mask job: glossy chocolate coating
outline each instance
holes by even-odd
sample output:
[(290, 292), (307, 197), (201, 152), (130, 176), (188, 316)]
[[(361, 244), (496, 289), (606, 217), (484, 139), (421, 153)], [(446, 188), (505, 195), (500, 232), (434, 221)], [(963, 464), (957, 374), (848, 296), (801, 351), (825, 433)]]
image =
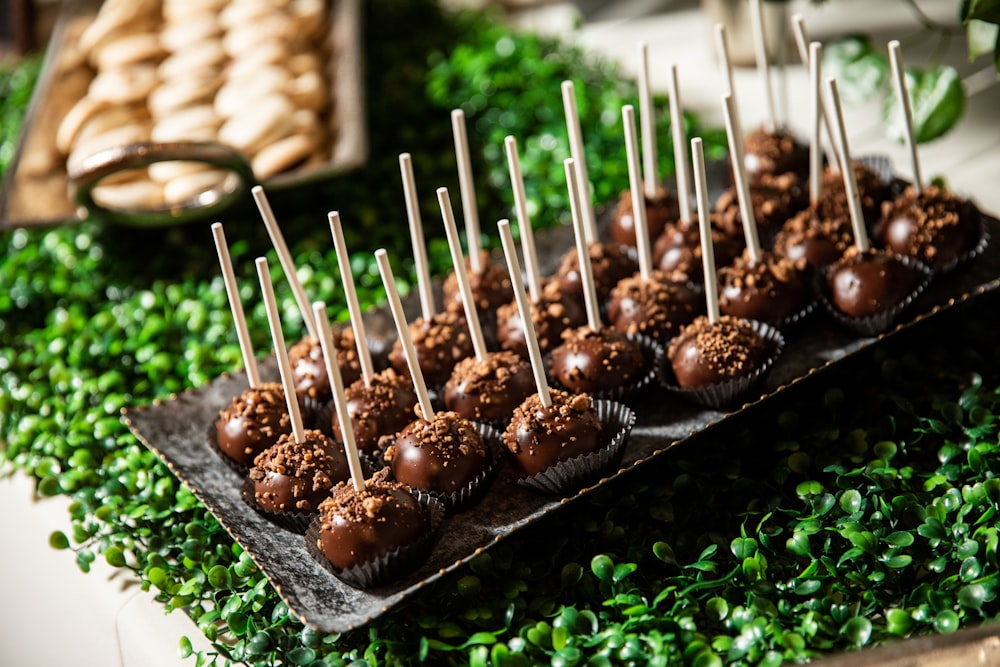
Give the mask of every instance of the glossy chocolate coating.
[(484, 360), (468, 357), (457, 364), (445, 387), (444, 400), (448, 409), (467, 419), (488, 422), (507, 422), (515, 407), (536, 390), (531, 366), (521, 356), (509, 351), (489, 352)]
[[(891, 197), (888, 185), (882, 182), (877, 174), (862, 164), (855, 161), (854, 166), (855, 179), (860, 196), (862, 213), (865, 220), (871, 222), (878, 220), (883, 203)], [(827, 219), (850, 218), (850, 213), (843, 175), (839, 170), (826, 167), (821, 178), (821, 193), (817, 208), (819, 215)]]
[(637, 274), (623, 280), (612, 290), (607, 316), (611, 327), (624, 333), (645, 335), (661, 342), (669, 341), (681, 327), (689, 323), (704, 307), (704, 299), (693, 290), (685, 285), (671, 281), (666, 273), (655, 270), (647, 281)]
[[(471, 290), (477, 309), (481, 315), (487, 312), (491, 312), (501, 305), (510, 301), (514, 298), (512, 285), (509, 273), (505, 267), (498, 264), (491, 264), (487, 253), (482, 252), (482, 272), (473, 272), (466, 259), (466, 266)], [(446, 277), (443, 287), (444, 303), (446, 309), (464, 314), (463, 300), (456, 274), (453, 272)]]
[(537, 474), (557, 463), (596, 451), (606, 445), (608, 441), (589, 396), (551, 389), (551, 407), (544, 407), (538, 394), (528, 397), (515, 411), (511, 422), (504, 432), (503, 439), (513, 464), (520, 473), (529, 476)]
[(263, 383), (256, 388), (250, 389), (233, 399), (230, 405), (220, 411), (220, 415), (216, 422), (216, 439), (219, 449), (228, 457), (241, 466), (251, 467), (257, 455), (275, 443), (281, 435), (291, 433), (291, 421), (287, 411), (287, 405), (281, 385), (276, 383)]
[[(561, 335), (565, 330), (584, 325), (588, 319), (581, 300), (563, 298), (554, 282), (549, 282), (542, 290), (542, 294), (537, 301), (528, 301), (536, 337), (543, 354), (561, 343)], [(524, 327), (518, 308), (515, 302), (502, 305), (497, 311), (497, 335), (499, 344), (503, 349), (511, 351), (525, 358), (528, 356)]]
[(556, 380), (564, 387), (575, 392), (601, 392), (614, 390), (639, 380), (647, 371), (641, 348), (638, 343), (627, 338), (624, 333), (605, 327), (595, 332), (588, 325), (567, 332), (561, 345), (552, 352), (551, 371)]
[(970, 201), (959, 198), (936, 185), (928, 185), (918, 195), (910, 185), (899, 198), (883, 205), (883, 217), (879, 225), (878, 234), (885, 246), (896, 253), (914, 258), (933, 268), (940, 268), (953, 263), (962, 255), (972, 250), (978, 240), (978, 224), (979, 212)]
[(762, 365), (767, 359), (768, 350), (764, 341), (747, 320), (724, 315), (715, 323), (710, 323), (706, 316), (700, 316), (683, 330), (668, 348), (668, 354), (675, 377), (679, 386), (686, 389), (694, 389), (706, 387), (750, 374)]
[(759, 260), (754, 264), (746, 253), (737, 258), (735, 262), (719, 270), (720, 309), (723, 314), (777, 324), (798, 313), (806, 306), (808, 298), (808, 287), (803, 275), (794, 262), (786, 258), (780, 258), (767, 251), (762, 251)]
[[(622, 279), (638, 271), (638, 261), (626, 246), (616, 243), (591, 243), (588, 247), (597, 296), (601, 300), (605, 299), (613, 287)], [(564, 253), (554, 281), (560, 293), (566, 298), (582, 298), (583, 290), (578, 253), (575, 247)]]
[(800, 175), (807, 173), (809, 166), (809, 147), (797, 141), (792, 133), (783, 127), (770, 131), (762, 126), (744, 136), (744, 167), (753, 182), (764, 175), (774, 175), (789, 172), (793, 172)]
[(430, 522), (424, 509), (413, 495), (405, 486), (387, 479), (387, 469), (383, 469), (367, 480), (364, 492), (357, 493), (350, 482), (338, 484), (320, 507), (321, 515), (320, 534), (317, 545), (334, 567), (343, 570), (376, 560), (427, 535), (430, 529)]
[[(379, 448), (379, 440), (384, 436), (393, 436), (416, 417), (415, 412), (417, 398), (409, 378), (391, 368), (375, 374), (369, 387), (360, 378), (345, 390), (347, 409), (353, 429), (355, 440), (359, 450), (367, 452), (377, 452)], [(331, 421), (332, 431), (337, 438), (342, 440), (339, 418), (335, 409)]]
[(863, 253), (851, 248), (839, 262), (833, 266), (829, 275), (829, 288), (832, 300), (837, 309), (849, 317), (862, 318), (886, 312), (902, 304), (916, 289), (920, 276), (916, 269), (905, 265), (898, 257), (873, 249)]
[[(667, 224), (675, 222), (679, 215), (677, 199), (664, 188), (658, 187), (654, 197), (644, 196), (647, 227), (651, 244), (660, 235)], [(626, 191), (621, 194), (609, 231), (610, 239), (617, 243), (635, 247), (637, 243), (631, 191)]]
[[(668, 225), (653, 246), (653, 260), (655, 268), (665, 273), (675, 282), (690, 282), (701, 285), (704, 280), (700, 234), (698, 218), (694, 217), (690, 224), (680, 223)], [(741, 251), (744, 245), (741, 236), (730, 236), (716, 227), (716, 216), (713, 216), (712, 237), (716, 265), (720, 266), (730, 263)]]
[[(464, 314), (448, 311), (442, 311), (435, 314), (429, 321), (419, 317), (409, 324), (409, 331), (414, 344), (418, 362), (426, 384), (430, 387), (436, 387), (446, 383), (456, 363), (474, 353), (472, 341)], [(410, 371), (400, 341), (396, 340), (389, 356), (390, 362), (397, 372), (410, 376)]]
[(800, 212), (788, 220), (776, 236), (773, 245), (774, 252), (778, 255), (796, 262), (803, 261), (810, 267), (821, 268), (836, 262), (853, 243), (853, 231), (848, 217), (828, 218), (820, 217), (815, 209), (809, 208)]
[[(332, 393), (321, 346), (318, 341), (306, 337), (288, 349), (288, 355), (296, 391), (299, 395), (321, 402), (329, 401), (332, 397)], [(352, 330), (348, 328), (331, 332), (338, 364), (345, 387), (360, 377), (361, 371)]]
[[(799, 178), (792, 172), (775, 175), (765, 174), (757, 181), (750, 185), (750, 198), (759, 235), (763, 243), (769, 241), (789, 218), (808, 204), (807, 194), (800, 184)], [(722, 230), (730, 236), (745, 237), (739, 201), (735, 185), (722, 192), (716, 202), (714, 219)]]
[(460, 491), (468, 485), (489, 466), (492, 458), (490, 451), (473, 424), (454, 412), (438, 411), (432, 420), (418, 419), (412, 422), (399, 433), (394, 443), (386, 449), (385, 459), (391, 468), (394, 478), (412, 487), (440, 493), (452, 493)]
[(303, 443), (295, 442), (293, 435), (283, 435), (276, 443), (256, 457), (253, 468), (249, 471), (249, 477), (253, 482), (255, 503), (262, 509), (273, 511), (296, 512), (314, 512), (336, 483), (350, 478), (349, 466), (343, 448), (329, 441), (319, 430), (306, 430)]

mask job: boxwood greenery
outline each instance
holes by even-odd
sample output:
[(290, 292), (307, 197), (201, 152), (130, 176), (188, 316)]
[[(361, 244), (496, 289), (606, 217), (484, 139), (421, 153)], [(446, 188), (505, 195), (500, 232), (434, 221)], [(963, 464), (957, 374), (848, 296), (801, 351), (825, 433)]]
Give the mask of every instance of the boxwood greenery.
[[(781, 664), (926, 633), (944, 633), (996, 617), (1000, 353), (988, 313), (998, 305), (991, 295), (921, 327), (691, 441), (659, 462), (563, 511), (558, 520), (522, 532), (360, 630), (328, 636), (304, 628), (215, 519), (121, 423), (119, 410), (206, 383), (241, 363), (206, 224), (143, 232), (90, 221), (52, 229), (7, 231), (0, 238), (0, 472), (32, 475), (42, 496), (62, 494), (72, 499), (68, 528), (51, 533), (51, 547), (67, 550), (85, 572), (97, 557), (129, 571), (166, 606), (190, 614), (215, 650), (192, 655), (195, 664), (363, 665), (406, 663), (493, 665)], [(508, 133), (521, 137), (539, 223), (556, 224), (566, 210), (556, 174), (564, 149), (558, 86), (563, 77), (586, 83), (588, 103), (582, 110), (601, 200), (624, 188), (619, 130), (610, 118), (634, 92), (609, 63), (595, 62), (560, 42), (509, 32), (481, 16), (443, 14), (426, 1), (367, 2), (366, 41), (372, 160), (364, 170), (274, 199), (309, 294), (342, 305), (332, 250), (319, 219), (337, 207), (349, 227), (361, 299), (371, 305), (382, 300), (370, 250), (380, 245), (407, 257), (395, 154), (412, 151), (424, 191), (455, 180), (447, 111), (460, 104), (470, 115), (483, 211), (510, 215), (500, 140)], [(251, 275), (253, 258), (269, 248), (249, 204), (225, 219), (238, 275)], [(248, 280), (243, 292), (257, 346), (267, 350), (266, 316)], [(23, 103), (5, 94), (2, 128), (5, 146), (16, 134)], [(0, 86), (24, 94), (37, 62), (6, 71)], [(292, 296), (277, 282), (288, 335), (302, 332)], [(434, 265), (441, 271), (447, 260), (436, 225), (428, 224)], [(691, 123), (719, 151), (718, 136)], [(181, 655), (193, 653), (189, 639), (179, 639)]]

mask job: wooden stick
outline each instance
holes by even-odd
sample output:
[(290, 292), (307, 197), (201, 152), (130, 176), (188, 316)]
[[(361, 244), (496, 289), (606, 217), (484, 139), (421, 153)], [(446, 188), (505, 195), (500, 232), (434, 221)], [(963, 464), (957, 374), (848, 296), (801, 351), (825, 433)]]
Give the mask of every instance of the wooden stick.
[[(868, 250), (870, 246), (854, 169), (849, 167), (842, 170), (850, 215), (855, 238), (855, 244), (858, 249), (863, 252)], [(826, 79), (831, 108), (834, 112), (834, 125), (837, 129), (836, 138), (842, 165), (853, 165), (848, 143), (841, 104), (835, 78), (830, 77)]]
[[(803, 66), (809, 67), (810, 60), (809, 49), (810, 40), (803, 16), (797, 13), (792, 15), (791, 19), (796, 46)], [(835, 147), (834, 133), (830, 123), (831, 114), (827, 108), (825, 98), (820, 93), (820, 105), (822, 122), (830, 145), (824, 148), (830, 168), (835, 169), (839, 168), (837, 153)]]
[(706, 301), (708, 321), (712, 324), (717, 323), (720, 317), (717, 280), (715, 269), (714, 250), (710, 217), (707, 213), (709, 209), (704, 153), (701, 138), (693, 138), (691, 143), (694, 172), (695, 189), (699, 208), (699, 223), (701, 240)]
[[(336, 211), (328, 212), (328, 218), (335, 247), (340, 272), (355, 339), (363, 381), (366, 387), (370, 387), (373, 376), (375, 372), (372, 357), (368, 347), (366, 330), (356, 290), (348, 252), (339, 215)], [(315, 316), (315, 303), (313, 310)]]
[(479, 274), (483, 271), (481, 252), (480, 227), (467, 133), (464, 112), (460, 109), (454, 109), (451, 115), (455, 148), (458, 163), (460, 192), (463, 209), (463, 217), (466, 231), (470, 268), (474, 273)]
[(408, 326), (396, 285), (387, 253), (384, 248), (374, 252), (388, 299), (388, 304), (392, 313), (405, 358), (406, 358), (422, 415), (425, 420), (430, 421), (434, 419), (435, 413), (431, 403), (422, 371), (419, 365), (417, 355)]
[(643, 166), (643, 183), (646, 196), (651, 199), (655, 197), (659, 181), (657, 152), (656, 129), (653, 100), (650, 83), (648, 44), (644, 41), (639, 41), (639, 50), (638, 84)]
[(538, 342), (523, 281), (512, 234), (507, 220), (499, 220), (498, 229), (508, 268), (514, 289), (515, 300), (519, 311), (524, 329), (526, 343), (536, 386), (542, 406), (547, 408), (551, 406), (551, 399), (541, 352)]
[(564, 110), (568, 132), (571, 157), (574, 161), (575, 176), (579, 194), (582, 219), (587, 243), (594, 243), (598, 241), (596, 219), (593, 207), (585, 153), (578, 111), (576, 102), (574, 85), (572, 81), (564, 81), (561, 86)]
[(723, 95), (723, 109), (732, 165), (736, 186), (741, 219), (749, 257), (751, 262), (755, 264), (760, 260), (761, 250), (757, 226), (750, 191), (749, 181), (746, 171), (742, 132), (735, 122), (735, 101), (731, 95)]
[(505, 139), (505, 146), (508, 163), (518, 225), (525, 265), (525, 272), (527, 279), (529, 296), (533, 302), (537, 302), (542, 296), (541, 281), (533, 232), (527, 206), (527, 200), (516, 140), (513, 136), (508, 135)]
[(897, 40), (893, 40), (888, 43), (888, 47), (896, 94), (902, 109), (904, 119), (905, 137), (910, 154), (913, 173), (913, 185), (917, 194), (921, 194), (923, 187), (921, 170), (913, 124), (912, 110), (908, 93), (902, 61), (900, 42)]
[(809, 46), (808, 64), (809, 68), (810, 114), (810, 154), (809, 185), (810, 203), (815, 208), (820, 200), (822, 184), (822, 156), (821, 121), (824, 117), (821, 100), (820, 69), (822, 47), (819, 42), (812, 42)]
[(437, 189), (437, 194), (448, 241), (454, 266), (454, 271), (462, 298), (462, 302), (471, 336), (476, 358), (482, 361), (487, 358), (488, 352), (468, 274), (461, 252), (461, 244), (447, 188), (442, 187)]
[(668, 80), (668, 90), (677, 187), (677, 195), (681, 222), (690, 224), (692, 217), (692, 209), (690, 199), (691, 181), (689, 160), (686, 135), (678, 81), (678, 68), (676, 64), (672, 64), (670, 68), (670, 76)]
[(416, 189), (411, 157), (409, 153), (402, 153), (399, 157), (399, 161), (414, 259), (422, 315), (425, 320), (429, 321), (436, 312), (436, 307), (432, 281), (430, 276), (429, 265), (423, 233), (423, 228)]
[(729, 52), (727, 34), (725, 25), (721, 23), (716, 23), (714, 33), (716, 50), (724, 78), (724, 93), (735, 96), (734, 75)]
[(299, 406), (291, 367), (283, 334), (268, 264), (266, 258), (260, 257), (255, 261), (261, 287), (276, 357), (278, 362), (280, 375), (292, 426), (294, 439), (298, 443), (305, 442), (305, 430)]
[(309, 335), (313, 340), (318, 340), (317, 326), (303, 287), (298, 278), (295, 265), (281, 231), (262, 186), (258, 185), (252, 188), (252, 194), (278, 257), (280, 263), (291, 288)]
[(568, 186), (575, 240), (578, 255), (579, 267), (588, 321), (588, 325), (592, 331), (599, 331), (601, 326), (596, 290), (589, 253), (589, 245), (586, 240), (585, 227), (581, 211), (580, 195), (576, 178), (576, 171), (573, 158), (566, 158), (563, 163)]
[(635, 110), (631, 105), (621, 107), (624, 127), (627, 163), (632, 201), (632, 208), (634, 228), (636, 235), (640, 275), (643, 281), (649, 281), (652, 273), (652, 257), (646, 212), (645, 198), (641, 179), (636, 131)]
[(223, 275), (225, 287), (235, 325), (244, 365), (250, 388), (257, 388), (261, 383), (259, 372), (239, 292), (224, 231), (221, 223), (215, 222), (211, 227)]
[(313, 307), (314, 316), (319, 325), (320, 341), (327, 372), (330, 379), (335, 408), (340, 426), (341, 436), (349, 467), (352, 482), (356, 492), (361, 493), (365, 488), (365, 478), (360, 459), (354, 431), (347, 405), (347, 400), (343, 380), (336, 357), (336, 353), (325, 305), (321, 302), (314, 302)]
[(772, 81), (766, 46), (766, 39), (764, 31), (761, 0), (750, 0), (751, 16), (751, 23), (758, 75), (764, 93), (766, 114), (764, 126), (768, 131), (773, 132), (777, 128), (776, 111)]

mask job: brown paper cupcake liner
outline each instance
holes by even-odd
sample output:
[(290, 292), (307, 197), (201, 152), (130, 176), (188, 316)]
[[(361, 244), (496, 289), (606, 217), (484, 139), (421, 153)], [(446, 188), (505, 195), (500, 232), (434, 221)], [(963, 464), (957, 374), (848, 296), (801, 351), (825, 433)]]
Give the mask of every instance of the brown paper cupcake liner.
[[(625, 338), (637, 342), (641, 350), (644, 360), (645, 372), (633, 381), (618, 387), (601, 390), (589, 390), (585, 392), (596, 400), (602, 400), (619, 401), (644, 389), (656, 383), (657, 379), (657, 368), (662, 364), (662, 360), (665, 355), (665, 348), (653, 338), (644, 334), (628, 333)], [(552, 354), (550, 351), (543, 359), (546, 371), (546, 376), (550, 384), (554, 387), (573, 392), (577, 391), (563, 386), (552, 371)]]
[(607, 399), (594, 401), (598, 419), (603, 428), (611, 434), (607, 444), (597, 451), (561, 461), (541, 472), (534, 475), (516, 477), (513, 483), (542, 493), (556, 495), (564, 495), (598, 481), (620, 464), (630, 435), (636, 419), (636, 414), (628, 405)]
[(318, 510), (306, 512), (267, 510), (261, 507), (256, 502), (253, 482), (249, 477), (245, 477), (241, 486), (241, 498), (247, 506), (276, 525), (286, 530), (301, 534), (305, 532), (311, 521), (319, 515)]
[(839, 323), (846, 328), (864, 336), (874, 336), (890, 330), (896, 323), (904, 311), (917, 300), (932, 280), (934, 272), (924, 264), (912, 258), (899, 255), (892, 255), (906, 265), (917, 270), (922, 275), (912, 292), (900, 303), (888, 310), (866, 317), (857, 318), (848, 316), (838, 309), (831, 299), (828, 287), (828, 276), (835, 265), (830, 265), (823, 270), (819, 283), (820, 301), (827, 312)]
[(986, 226), (985, 218), (980, 211), (976, 210), (977, 220), (977, 228), (978, 236), (974, 245), (948, 263), (933, 269), (936, 274), (943, 276), (953, 273), (968, 265), (983, 253), (989, 245), (991, 238)]
[(362, 589), (372, 588), (389, 583), (418, 567), (428, 556), (444, 521), (446, 514), (443, 504), (438, 499), (418, 490), (413, 490), (414, 495), (419, 503), (424, 507), (430, 520), (430, 528), (425, 535), (413, 542), (401, 546), (377, 559), (342, 570), (334, 567), (326, 557), (319, 545), (321, 517), (317, 516), (308, 526), (304, 535), (308, 554), (329, 573), (351, 586)]
[(664, 362), (660, 368), (660, 386), (670, 393), (683, 399), (705, 407), (722, 408), (746, 396), (763, 380), (783, 351), (785, 340), (780, 330), (775, 326), (755, 320), (748, 320), (754, 329), (761, 337), (769, 351), (767, 358), (760, 366), (748, 374), (715, 384), (703, 387), (687, 389), (679, 386), (669, 360), (664, 357)]

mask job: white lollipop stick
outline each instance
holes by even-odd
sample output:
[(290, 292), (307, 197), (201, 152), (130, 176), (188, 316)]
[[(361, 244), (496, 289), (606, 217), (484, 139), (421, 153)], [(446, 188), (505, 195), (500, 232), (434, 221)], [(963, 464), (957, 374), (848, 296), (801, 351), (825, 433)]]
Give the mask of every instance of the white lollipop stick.
[(281, 231), (262, 186), (257, 185), (252, 188), (252, 194), (278, 257), (280, 263), (291, 288), (310, 337), (314, 340), (318, 340), (317, 326), (303, 287), (297, 276), (295, 265)]
[(646, 196), (650, 198), (655, 197), (658, 183), (656, 132), (653, 100), (650, 83), (648, 45), (645, 41), (640, 41), (639, 46), (639, 55), (638, 82), (643, 168), (643, 183)]
[(429, 266), (423, 232), (422, 222), (416, 189), (411, 157), (409, 153), (402, 153), (399, 157), (399, 161), (414, 259), (422, 315), (424, 319), (429, 321), (436, 312), (434, 293), (429, 270)]
[(255, 262), (260, 282), (276, 357), (278, 362), (281, 380), (291, 421), (295, 442), (300, 443), (305, 442), (305, 431), (295, 389), (294, 381), (279, 317), (276, 300), (267, 260), (261, 256)]
[[(803, 66), (809, 67), (810, 63), (809, 45), (810, 41), (804, 18), (801, 14), (796, 13), (792, 15), (791, 19), (796, 46)], [(833, 131), (830, 125), (830, 113), (826, 106), (825, 98), (820, 94), (821, 121), (823, 125), (830, 143), (826, 153), (827, 161), (831, 168), (837, 169), (838, 164), (836, 151), (833, 147), (835, 143)]]
[(225, 286), (233, 318), (236, 326), (236, 330), (245, 369), (250, 387), (255, 388), (261, 384), (260, 377), (246, 320), (223, 228), (221, 223), (216, 222), (211, 225), (215, 243), (224, 279)]
[(541, 281), (532, 227), (527, 207), (527, 200), (516, 140), (513, 136), (508, 136), (504, 139), (517, 218), (525, 264), (525, 272), (527, 277), (529, 296), (536, 303), (541, 297)]
[(913, 172), (913, 183), (916, 193), (920, 194), (923, 188), (921, 171), (913, 125), (912, 111), (905, 78), (905, 72), (903, 68), (900, 43), (897, 39), (889, 42), (888, 47), (896, 94), (903, 111), (906, 140), (910, 154)]
[(457, 228), (447, 188), (442, 187), (437, 189), (437, 193), (458, 285), (462, 296), (462, 302), (471, 336), (476, 357), (481, 361), (487, 359), (488, 353), (470, 282), (461, 250), (461, 246)]
[(721, 23), (716, 23), (714, 33), (717, 56), (724, 75), (724, 93), (734, 95), (735, 97), (734, 75), (729, 52), (727, 34), (725, 25)]
[[(357, 294), (349, 257), (338, 211), (329, 212), (328, 217), (335, 248), (350, 317), (355, 338), (355, 342), (364, 383), (366, 387), (370, 386), (375, 371), (370, 351), (367, 344), (367, 335)], [(313, 310), (315, 315), (315, 303)]]
[[(870, 244), (863, 215), (860, 196), (853, 167), (841, 169), (843, 175), (856, 247), (863, 252), (869, 250)], [(826, 79), (831, 106), (834, 111), (834, 125), (837, 131), (836, 138), (842, 165), (853, 165), (848, 144), (840, 99), (835, 78), (831, 77)]]
[(353, 485), (357, 492), (362, 492), (365, 487), (365, 479), (358, 451), (353, 427), (349, 413), (342, 375), (338, 364), (325, 304), (316, 301), (313, 305), (314, 317), (319, 324), (320, 342), (326, 368), (333, 392), (333, 397), (341, 432), (341, 440), (344, 446)]
[(704, 155), (701, 138), (693, 138), (691, 143), (694, 172), (695, 189), (700, 213), (699, 218), (707, 312), (707, 316), (710, 324), (716, 324), (720, 317), (717, 280), (715, 268), (714, 250), (710, 218)]
[(533, 322), (526, 292), (522, 279), (513, 237), (507, 220), (499, 220), (498, 228), (508, 268), (514, 289), (515, 300), (521, 317), (526, 342), (537, 391), (539, 395), (542, 406), (547, 408), (551, 406), (551, 397), (545, 373), (545, 369)]
[(581, 212), (587, 244), (598, 242), (596, 220), (591, 198), (589, 178), (586, 162), (585, 153), (573, 82), (566, 80), (561, 85), (563, 103), (568, 133), (571, 157), (574, 161), (575, 176), (579, 193)]
[[(723, 109), (733, 171), (737, 189), (738, 201), (748, 253), (751, 263), (755, 264), (759, 261), (761, 252), (758, 232), (744, 160), (744, 153), (742, 132), (735, 122), (735, 103), (732, 95), (723, 95)], [(707, 214), (699, 217), (710, 218)]]
[(637, 243), (638, 256), (641, 278), (645, 281), (650, 281), (652, 270), (652, 260), (645, 201), (640, 172), (635, 114), (634, 108), (630, 105), (626, 105), (621, 108), (624, 126), (627, 162), (632, 202), (632, 210)]
[(808, 61), (809, 71), (810, 101), (810, 152), (809, 187), (810, 203), (815, 207), (818, 203), (821, 195), (822, 171), (822, 156), (821, 121), (824, 117), (822, 108), (820, 82), (820, 67), (822, 48), (820, 42), (812, 42), (809, 46), (809, 57)]
[(595, 283), (590, 259), (589, 248), (585, 233), (585, 227), (582, 216), (579, 189), (575, 176), (576, 172), (573, 158), (566, 158), (564, 162), (564, 168), (567, 180), (576, 247), (578, 255), (579, 269), (588, 321), (588, 325), (592, 331), (599, 331), (601, 326)]
[(409, 330), (388, 257), (385, 249), (380, 249), (375, 252), (375, 256), (381, 275), (388, 299), (388, 304), (392, 313), (404, 354), (408, 365), (423, 419), (430, 421), (434, 419), (435, 413), (432, 406), (422, 371), (419, 366), (417, 355)]
[(677, 190), (680, 218), (683, 223), (690, 223), (692, 216), (692, 209), (690, 199), (690, 188), (691, 178), (686, 136), (678, 80), (678, 69), (676, 64), (672, 64), (670, 68), (670, 76), (668, 80), (668, 91), (677, 185)]
[(766, 45), (761, 4), (761, 0), (750, 0), (751, 16), (751, 23), (758, 75), (764, 92), (766, 113), (765, 128), (772, 133), (777, 127), (774, 96), (769, 63), (767, 55)]
[(480, 236), (480, 225), (473, 178), (469, 146), (464, 113), (461, 109), (454, 109), (451, 115), (454, 140), (459, 172), (460, 193), (463, 209), (463, 217), (466, 230), (470, 266), (473, 273), (480, 274), (483, 270), (480, 254), (481, 245)]

